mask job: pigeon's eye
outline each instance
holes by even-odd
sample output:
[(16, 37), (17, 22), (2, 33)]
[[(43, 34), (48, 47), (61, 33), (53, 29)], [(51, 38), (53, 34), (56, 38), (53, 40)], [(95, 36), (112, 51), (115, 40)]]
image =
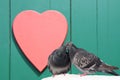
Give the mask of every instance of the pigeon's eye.
[(66, 49), (66, 53), (69, 53), (69, 51), (70, 50)]

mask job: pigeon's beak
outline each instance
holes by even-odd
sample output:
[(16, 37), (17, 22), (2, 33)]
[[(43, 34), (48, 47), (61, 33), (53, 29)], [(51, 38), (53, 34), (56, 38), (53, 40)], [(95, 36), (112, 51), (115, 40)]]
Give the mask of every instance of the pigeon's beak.
[(67, 44), (66, 42), (66, 47), (69, 46), (71, 47), (73, 43), (72, 42), (68, 42)]

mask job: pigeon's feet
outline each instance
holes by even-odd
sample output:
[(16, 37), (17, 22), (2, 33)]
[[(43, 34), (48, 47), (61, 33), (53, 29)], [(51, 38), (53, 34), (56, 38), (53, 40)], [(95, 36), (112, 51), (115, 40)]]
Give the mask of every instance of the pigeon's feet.
[(54, 78), (56, 74), (51, 75), (54, 77), (52, 78)]
[(63, 73), (64, 76), (67, 74)]
[(88, 74), (86, 73), (82, 73), (84, 74), (80, 74), (80, 77), (86, 76)]

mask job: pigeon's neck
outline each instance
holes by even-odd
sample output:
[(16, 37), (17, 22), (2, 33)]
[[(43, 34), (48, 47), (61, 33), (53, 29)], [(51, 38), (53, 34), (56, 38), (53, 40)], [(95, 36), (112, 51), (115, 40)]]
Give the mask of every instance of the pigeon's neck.
[(69, 55), (71, 60), (71, 62), (74, 57), (78, 49), (79, 48), (73, 47), (69, 50)]
[(72, 49), (75, 53), (78, 49), (77, 47), (73, 45)]

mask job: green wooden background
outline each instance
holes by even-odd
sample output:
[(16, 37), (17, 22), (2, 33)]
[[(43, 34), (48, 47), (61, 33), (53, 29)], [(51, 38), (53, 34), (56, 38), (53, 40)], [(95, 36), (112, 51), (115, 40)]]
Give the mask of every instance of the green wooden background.
[[(49, 76), (51, 76), (51, 74), (47, 68), (43, 73), (39, 73), (26, 58), (22, 53), (20, 49), (19, 49), (13, 36), (11, 26), (12, 28), (12, 23), (16, 15), (20, 12), (24, 10), (35, 10), (39, 12), (41, 12), (52, 9), (57, 10), (64, 14), (67, 19), (69, 27), (69, 29), (67, 37), (65, 41), (66, 42), (70, 41), (74, 42), (77, 46), (81, 47), (93, 53), (98, 56), (104, 61), (109, 64), (115, 65), (119, 67), (120, 67), (120, 8), (120, 0), (28, 0), (0, 0), (0, 80), (42, 80), (40, 79)], [(79, 71), (73, 66), (71, 70), (72, 73), (79, 73)], [(119, 73), (120, 75), (120, 71), (116, 71)]]

